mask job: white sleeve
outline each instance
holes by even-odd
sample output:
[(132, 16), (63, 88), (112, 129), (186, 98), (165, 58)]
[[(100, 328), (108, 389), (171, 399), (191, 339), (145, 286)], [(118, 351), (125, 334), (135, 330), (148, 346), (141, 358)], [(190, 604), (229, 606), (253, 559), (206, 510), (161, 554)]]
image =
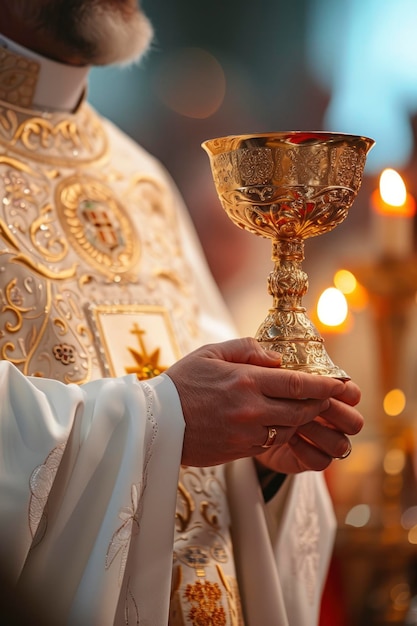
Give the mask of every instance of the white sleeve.
[(141, 384), (134, 376), (95, 381), (80, 387), (62, 384), (57, 381), (25, 377), (10, 363), (3, 361), (0, 365), (0, 433), (1, 457), (0, 500), (2, 507), (0, 518), (0, 558), (13, 582), (17, 581), (18, 596), (48, 607), (54, 614), (45, 615), (45, 623), (107, 626), (117, 622), (116, 615), (120, 612), (148, 610), (152, 623), (164, 623), (168, 610), (176, 495), (184, 428), (181, 406), (175, 387), (169, 377), (163, 375)]

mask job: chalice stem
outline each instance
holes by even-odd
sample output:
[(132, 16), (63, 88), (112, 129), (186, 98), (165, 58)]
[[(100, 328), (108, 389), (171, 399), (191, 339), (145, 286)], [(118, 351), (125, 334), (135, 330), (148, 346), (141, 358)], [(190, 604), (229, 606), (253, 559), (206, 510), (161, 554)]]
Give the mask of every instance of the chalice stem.
[(273, 239), (272, 258), (275, 265), (268, 279), (268, 290), (273, 299), (273, 305), (266, 318), (257, 331), (255, 337), (265, 349), (279, 351), (282, 355), (282, 366), (289, 369), (299, 369), (311, 373), (329, 376), (349, 381), (349, 376), (341, 369), (332, 362), (324, 347), (324, 342), (318, 331), (306, 314), (306, 309), (302, 305), (302, 298), (308, 290), (308, 277), (301, 267), (304, 256), (304, 240), (297, 238)]
[(268, 281), (268, 289), (273, 298), (273, 308), (282, 311), (290, 311), (304, 313), (305, 309), (302, 305), (302, 298), (308, 290), (308, 276), (301, 268), (301, 264), (304, 259), (304, 241), (300, 239), (290, 239), (286, 240), (274, 240), (272, 246), (272, 259), (275, 263), (274, 270), (270, 273)]

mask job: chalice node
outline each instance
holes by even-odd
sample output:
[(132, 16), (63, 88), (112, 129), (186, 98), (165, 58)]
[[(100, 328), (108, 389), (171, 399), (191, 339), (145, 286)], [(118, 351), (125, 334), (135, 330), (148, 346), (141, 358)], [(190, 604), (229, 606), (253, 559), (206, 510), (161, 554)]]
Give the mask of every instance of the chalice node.
[(367, 154), (374, 144), (373, 139), (340, 133), (294, 131), (260, 134), (227, 136), (206, 141), (201, 145), (209, 156), (215, 186), (221, 203), (229, 218), (239, 227), (255, 234), (272, 240), (272, 260), (275, 265), (268, 278), (268, 289), (274, 303), (254, 336), (265, 349), (279, 351), (282, 355), (282, 367), (348, 380), (349, 376), (332, 362), (325, 349), (323, 338), (306, 314), (301, 301), (308, 288), (308, 277), (301, 267), (304, 256), (304, 240), (330, 231), (344, 220), (360, 188)]

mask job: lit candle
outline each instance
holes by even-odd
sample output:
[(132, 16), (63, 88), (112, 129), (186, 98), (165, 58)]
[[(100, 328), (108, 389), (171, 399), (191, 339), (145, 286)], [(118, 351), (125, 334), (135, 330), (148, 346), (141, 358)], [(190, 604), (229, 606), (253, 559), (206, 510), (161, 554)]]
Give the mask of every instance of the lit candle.
[(371, 204), (373, 212), (373, 227), (377, 253), (380, 257), (405, 258), (411, 255), (413, 251), (413, 219), (416, 209), (415, 200), (407, 191), (401, 176), (393, 169), (387, 168), (381, 173), (379, 185), (379, 189), (375, 190), (371, 197)]
[(318, 300), (316, 310), (316, 323), (319, 330), (326, 334), (339, 334), (346, 333), (350, 328), (351, 324), (351, 320), (348, 316), (349, 312), (346, 297), (338, 288), (330, 287), (323, 291)]

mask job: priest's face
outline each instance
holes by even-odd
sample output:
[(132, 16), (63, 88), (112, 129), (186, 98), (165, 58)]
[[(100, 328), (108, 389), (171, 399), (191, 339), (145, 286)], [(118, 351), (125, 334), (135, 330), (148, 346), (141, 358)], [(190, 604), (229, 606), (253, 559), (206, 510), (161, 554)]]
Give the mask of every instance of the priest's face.
[(55, 46), (55, 57), (59, 60), (76, 64), (95, 65), (129, 62), (138, 59), (148, 47), (152, 38), (152, 27), (135, 0), (0, 0), (9, 6), (10, 12), (19, 19), (25, 28), (31, 28), (38, 43), (38, 51), (45, 53), (42, 47), (48, 46), (49, 52), (48, 56), (53, 56), (52, 46)]

